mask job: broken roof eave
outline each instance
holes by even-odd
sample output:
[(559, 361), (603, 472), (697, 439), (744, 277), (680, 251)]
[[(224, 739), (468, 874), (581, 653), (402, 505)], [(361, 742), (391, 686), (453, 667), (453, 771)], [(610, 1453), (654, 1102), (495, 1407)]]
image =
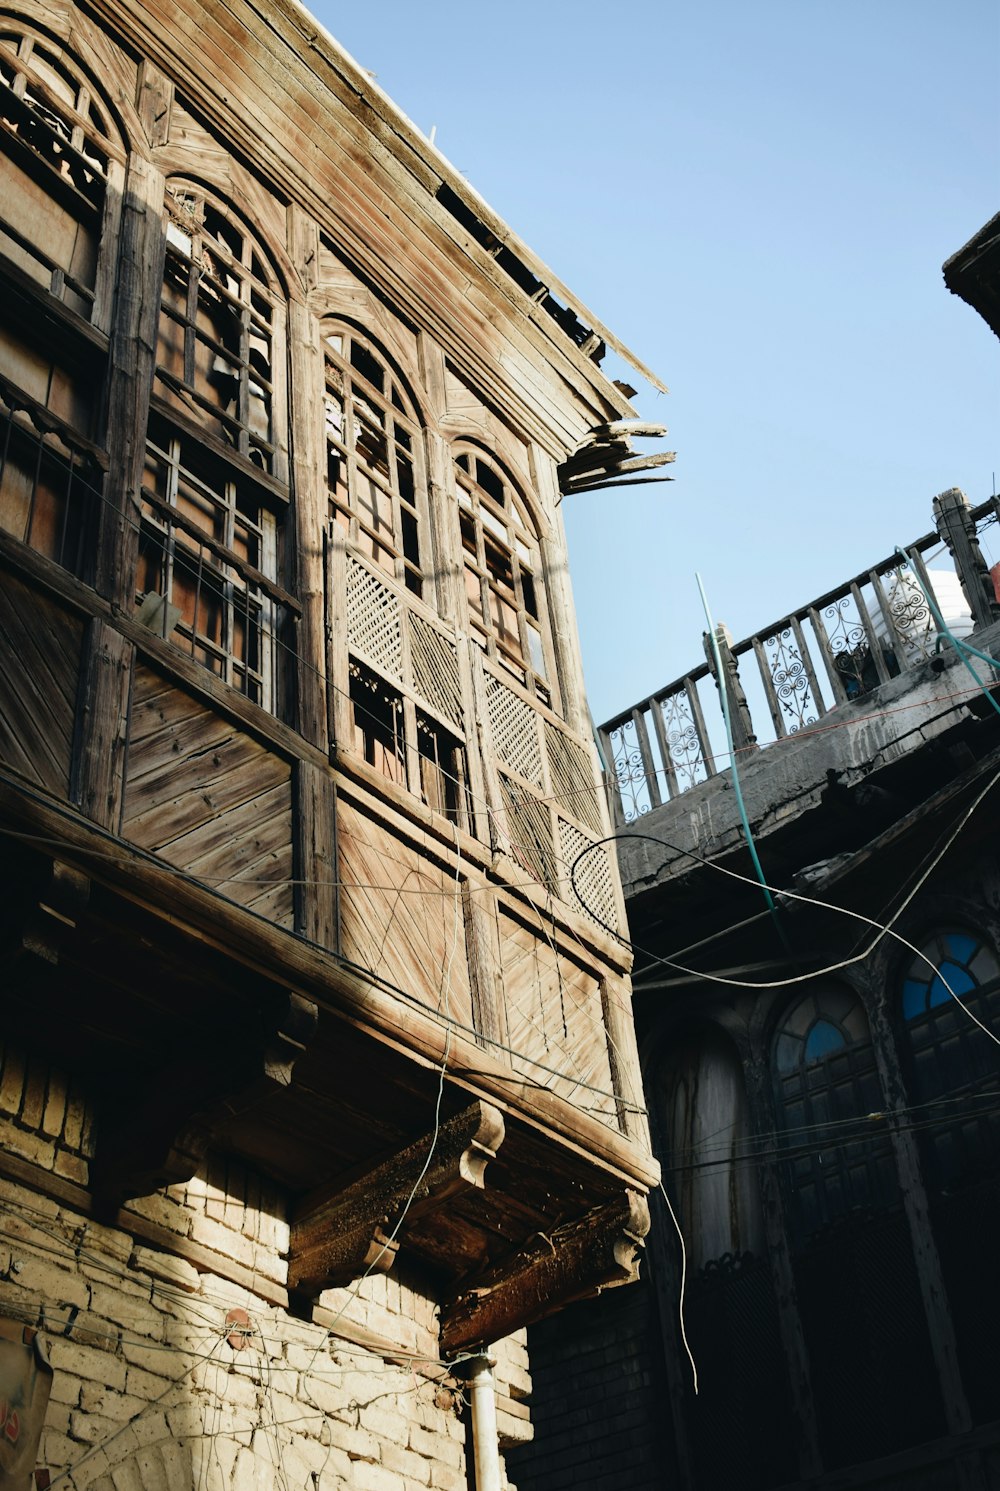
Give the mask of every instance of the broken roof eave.
[[(666, 384), (577, 298), (549, 267), (513, 231), (354, 58), (299, 0), (275, 0), (275, 9), (282, 12), (306, 45), (316, 51), (373, 109), (424, 168), (419, 174), (423, 179), (428, 173), (462, 200), (503, 247), (511, 252), (551, 293), (564, 301), (568, 309), (645, 381), (659, 392), (668, 393)], [(602, 395), (627, 415), (635, 412), (630, 402), (593, 360), (564, 332), (560, 335), (557, 321), (552, 320), (553, 343), (578, 365), (585, 368), (591, 381), (600, 388)]]

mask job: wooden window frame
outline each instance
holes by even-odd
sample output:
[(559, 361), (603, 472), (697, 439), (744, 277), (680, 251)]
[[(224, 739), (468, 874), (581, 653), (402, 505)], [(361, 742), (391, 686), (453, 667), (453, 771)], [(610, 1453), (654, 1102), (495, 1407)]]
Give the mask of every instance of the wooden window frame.
[[(325, 371), (325, 429), (330, 519), (344, 531), (349, 546), (415, 596), (422, 597), (424, 587), (423, 564), (427, 528), (426, 475), (422, 428), (408, 391), (386, 355), (372, 339), (345, 322), (329, 321), (322, 327)], [(370, 495), (367, 505), (363, 496), (366, 485)]]
[(465, 579), (465, 608), (472, 635), (506, 680), (512, 679), (536, 700), (550, 709), (556, 708), (556, 687), (539, 540), (520, 490), (496, 460), (472, 445), (459, 447), (455, 453), (456, 490), (459, 508), (459, 527)]

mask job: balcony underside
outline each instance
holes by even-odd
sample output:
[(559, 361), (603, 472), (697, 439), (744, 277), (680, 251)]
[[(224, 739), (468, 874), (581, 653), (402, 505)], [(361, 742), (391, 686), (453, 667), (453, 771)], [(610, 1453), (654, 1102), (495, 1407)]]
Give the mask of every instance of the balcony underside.
[(499, 1337), (583, 1294), (633, 1278), (648, 1221), (644, 1198), (656, 1168), (619, 1134), (544, 1088), (529, 1084), (469, 1036), (310, 944), (100, 831), (72, 810), (5, 774), (0, 784), (0, 878), (3, 908), (1, 981), (12, 993), (4, 1011), (8, 1035), (80, 1078), (97, 1102), (97, 1142), (89, 1179), (95, 1213), (112, 1218), (127, 1200), (191, 1176), (209, 1149), (236, 1155), (286, 1189), (292, 1225), (288, 1290), (307, 1308), (322, 1290), (403, 1258), (442, 1302), (442, 1344), (454, 1350)]

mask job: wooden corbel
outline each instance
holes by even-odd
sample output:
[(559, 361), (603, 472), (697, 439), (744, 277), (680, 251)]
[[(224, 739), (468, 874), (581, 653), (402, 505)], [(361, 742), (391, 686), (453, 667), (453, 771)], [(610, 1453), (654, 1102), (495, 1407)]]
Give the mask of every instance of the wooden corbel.
[(634, 1282), (638, 1278), (639, 1262), (650, 1221), (646, 1196), (628, 1189), (621, 1198), (553, 1230), (550, 1234), (536, 1233), (517, 1254), (471, 1284), (441, 1311), (441, 1347), (448, 1354), (493, 1342), (556, 1311), (572, 1301), (618, 1285)]
[(436, 1136), (432, 1132), (404, 1149), (343, 1190), (325, 1189), (306, 1196), (293, 1213), (289, 1262), (289, 1289), (312, 1298), (326, 1288), (347, 1284), (369, 1270), (389, 1270), (399, 1244), (387, 1242), (406, 1210), (406, 1220), (417, 1221), (466, 1191), (483, 1189), (486, 1164), (494, 1157), (504, 1137), (504, 1121), (498, 1109), (479, 1100), (441, 1126)]
[(164, 1186), (188, 1182), (199, 1169), (218, 1130), (237, 1112), (243, 1111), (291, 1082), (293, 1065), (318, 1022), (316, 1004), (290, 992), (278, 1022), (262, 1021), (254, 1031), (234, 1035), (216, 1032), (188, 1054), (118, 1091), (100, 1108), (97, 1151), (90, 1169), (91, 1186), (99, 1214), (114, 1215), (125, 1201), (154, 1192)]

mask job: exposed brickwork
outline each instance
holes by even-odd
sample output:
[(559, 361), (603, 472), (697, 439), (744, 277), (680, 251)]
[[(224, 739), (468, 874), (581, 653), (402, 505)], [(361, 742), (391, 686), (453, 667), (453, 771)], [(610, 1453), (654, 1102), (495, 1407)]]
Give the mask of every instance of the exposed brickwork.
[[(214, 1157), (199, 1177), (133, 1204), (136, 1213), (218, 1254), (220, 1273), (209, 1272), (116, 1228), (102, 1226), (38, 1190), (0, 1177), (0, 1315), (40, 1326), (55, 1373), (39, 1460), (67, 1491), (253, 1491), (277, 1486), (314, 1491), (468, 1491), (464, 1397), (438, 1358), (436, 1304), (402, 1277), (375, 1275), (354, 1289), (327, 1291), (319, 1304), (349, 1334), (352, 1328), (376, 1334), (415, 1362), (398, 1364), (339, 1337), (336, 1328), (301, 1321), (225, 1277), (225, 1260), (236, 1259), (277, 1283), (285, 1279), (288, 1230), (281, 1193), (240, 1166)], [(85, 1103), (68, 1091), (58, 1074), (4, 1052), (0, 1074), (0, 1142), (21, 1157), (61, 1175), (60, 1158), (77, 1157), (84, 1181), (93, 1125)], [(496, 1347), (499, 1402), (519, 1405), (530, 1385), (523, 1333)], [(226, 1316), (235, 1307), (250, 1317), (244, 1345), (230, 1343)], [(531, 1433), (529, 1421), (519, 1416), (500, 1430), (507, 1443)]]
[(574, 1306), (528, 1331), (532, 1364), (534, 1441), (528, 1449), (509, 1451), (510, 1469), (521, 1491), (658, 1491), (673, 1484), (667, 1389), (658, 1373), (652, 1343), (656, 1330), (655, 1306), (648, 1285), (644, 1283), (612, 1291)]

